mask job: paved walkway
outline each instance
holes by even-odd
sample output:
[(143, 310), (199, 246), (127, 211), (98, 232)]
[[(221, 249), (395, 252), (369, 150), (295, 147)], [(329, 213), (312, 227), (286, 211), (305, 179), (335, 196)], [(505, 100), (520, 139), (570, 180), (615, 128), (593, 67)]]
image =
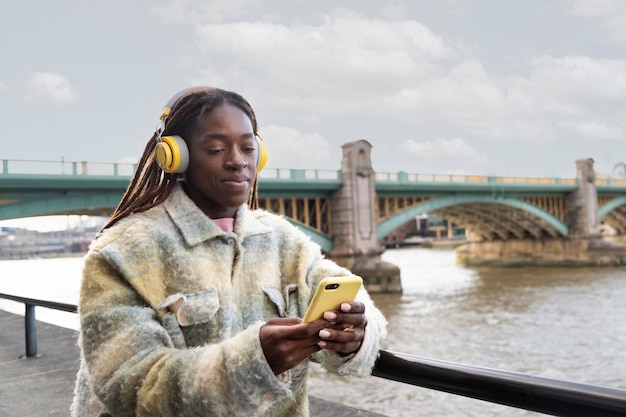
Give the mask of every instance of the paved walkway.
[[(0, 417), (18, 417), (68, 416), (73, 392), (75, 376), (78, 368), (78, 350), (76, 344), (76, 331), (40, 322), (37, 323), (38, 356), (33, 358), (25, 358), (24, 317), (0, 310)], [(385, 417), (383, 416), (310, 397), (311, 407), (311, 417), (331, 416), (336, 417)]]

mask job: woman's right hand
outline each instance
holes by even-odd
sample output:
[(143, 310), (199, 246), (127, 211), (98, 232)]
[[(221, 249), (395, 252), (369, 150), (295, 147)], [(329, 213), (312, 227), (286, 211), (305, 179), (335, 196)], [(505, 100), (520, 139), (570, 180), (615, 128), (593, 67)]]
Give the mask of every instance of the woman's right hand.
[(268, 363), (275, 375), (278, 375), (294, 367), (314, 353), (321, 349), (317, 344), (321, 339), (318, 334), (320, 330), (326, 327), (330, 327), (328, 322), (323, 320), (319, 320), (306, 324), (302, 324), (300, 318), (276, 318), (268, 321), (260, 328), (260, 342), (265, 356)]

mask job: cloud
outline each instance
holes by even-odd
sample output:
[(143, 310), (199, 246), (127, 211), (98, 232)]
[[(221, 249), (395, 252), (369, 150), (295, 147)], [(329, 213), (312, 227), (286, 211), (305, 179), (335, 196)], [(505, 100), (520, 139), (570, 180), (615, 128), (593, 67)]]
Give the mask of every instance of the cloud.
[(25, 84), (26, 92), (24, 98), (26, 102), (42, 105), (49, 105), (59, 107), (76, 102), (79, 97), (77, 93), (67, 78), (60, 74), (51, 72), (37, 72), (30, 75)]
[(591, 101), (595, 102), (611, 100), (626, 101), (626, 59), (594, 59), (584, 56), (577, 56), (555, 57), (545, 55), (531, 58), (529, 62), (532, 72), (530, 79), (534, 89), (543, 90), (547, 89), (553, 97), (564, 102), (577, 101)]
[(420, 142), (410, 139), (398, 144), (397, 149), (402, 153), (407, 153), (409, 158), (419, 165), (435, 166), (435, 165), (456, 167), (456, 169), (469, 169), (487, 166), (488, 161), (488, 157), (471, 146), (464, 140), (460, 138), (446, 139), (442, 138), (438, 138), (431, 141)]
[(529, 77), (512, 77), (509, 83), (508, 106), (511, 114), (508, 118), (526, 121), (528, 126), (535, 126), (535, 130), (542, 131), (542, 137), (546, 139), (557, 137), (590, 141), (600, 139), (622, 139), (626, 137), (626, 122), (623, 117), (623, 109), (626, 105), (626, 59), (593, 59), (585, 56), (555, 57), (545, 55), (531, 58), (528, 62), (530, 70)]
[[(231, 10), (211, 1), (205, 5), (189, 1), (169, 5), (180, 9), (178, 14), (191, 18), (195, 39), (180, 58), (179, 65), (191, 74), (195, 83), (219, 85), (241, 91), (271, 123), (284, 126), (294, 125), (309, 126), (316, 132), (318, 122), (341, 124), (353, 123), (359, 138), (363, 136), (359, 120), (388, 125), (384, 135), (396, 143), (405, 134), (397, 132), (396, 126), (410, 126), (432, 135), (460, 135), (467, 141), (521, 141), (534, 144), (563, 140), (613, 140), (626, 138), (626, 121), (618, 111), (626, 105), (626, 59), (596, 59), (586, 56), (559, 56), (542, 55), (530, 57), (512, 73), (499, 73), (492, 71), (474, 50), (463, 45), (465, 40), (445, 38), (418, 21), (406, 18), (406, 9), (402, 4), (382, 9), (373, 17), (351, 10), (338, 8), (318, 12), (307, 20), (276, 20), (271, 14), (251, 20), (245, 20), (258, 11), (259, 1), (238, 0)], [(582, 15), (595, 13), (608, 18), (621, 13), (623, 3), (603, 2), (599, 12), (581, 0), (571, 3), (572, 11)], [(212, 19), (196, 18), (214, 14)]]
[[(258, 21), (198, 25), (196, 29), (197, 40), (193, 55), (185, 58), (186, 63), (194, 62), (198, 72), (211, 77), (214, 72), (228, 73), (231, 82), (253, 86), (252, 82), (263, 82), (265, 88), (286, 91), (295, 98), (295, 105), (308, 106), (314, 97), (345, 96), (353, 100), (399, 88), (411, 80), (427, 76), (436, 69), (431, 62), (456, 57), (456, 51), (445, 44), (443, 39), (418, 22), (410, 20), (392, 21), (365, 18), (353, 12), (341, 10), (323, 16), (318, 25), (295, 22), (289, 25)], [(320, 100), (316, 108), (321, 109), (327, 108), (328, 101)]]
[(399, 91), (385, 103), (391, 109), (399, 116), (410, 119), (415, 124), (421, 127), (437, 125), (458, 126), (471, 131), (475, 130), (474, 125), (478, 120), (490, 121), (502, 119), (504, 106), (504, 98), (503, 93), (486, 71), (480, 61), (473, 59), (459, 61), (448, 69), (407, 85)]
[(599, 19), (603, 28), (608, 31), (611, 40), (618, 42), (626, 42), (626, 2), (619, 0), (574, 0), (571, 5), (570, 14), (577, 16)]
[(293, 168), (308, 169), (314, 167), (318, 169), (338, 169), (340, 165), (340, 156), (338, 150), (332, 155), (330, 143), (321, 135), (316, 133), (304, 133), (289, 127), (273, 125), (261, 126), (260, 134), (263, 138), (265, 142), (269, 152), (268, 168)]

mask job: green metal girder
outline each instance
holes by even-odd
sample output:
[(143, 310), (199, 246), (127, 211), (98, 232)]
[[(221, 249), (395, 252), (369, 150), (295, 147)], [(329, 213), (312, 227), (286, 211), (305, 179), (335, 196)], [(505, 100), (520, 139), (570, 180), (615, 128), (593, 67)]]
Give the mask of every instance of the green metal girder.
[(22, 200), (12, 203), (0, 205), (0, 220), (37, 216), (59, 214), (97, 208), (114, 208), (118, 205), (123, 193), (116, 191), (103, 191), (98, 193), (78, 194), (65, 196), (61, 195), (49, 196), (44, 195), (43, 198), (35, 199)]

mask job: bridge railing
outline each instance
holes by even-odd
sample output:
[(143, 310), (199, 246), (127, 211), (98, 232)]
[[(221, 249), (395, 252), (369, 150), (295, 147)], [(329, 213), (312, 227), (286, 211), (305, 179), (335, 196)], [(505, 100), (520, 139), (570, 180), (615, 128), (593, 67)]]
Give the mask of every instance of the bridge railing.
[[(614, 417), (626, 415), (626, 390), (563, 380), (438, 360), (403, 353), (380, 350), (378, 359), (372, 373), (376, 377), (432, 389), (476, 399), (557, 416), (584, 417)], [(26, 357), (37, 356), (35, 305), (70, 312), (77, 312), (77, 306), (4, 294), (0, 293), (0, 298), (24, 303), (26, 307), (25, 323), (26, 343)]]
[[(25, 175), (63, 175), (86, 176), (121, 176), (130, 177), (137, 168), (137, 164), (128, 162), (106, 162), (31, 160), (12, 160), (2, 159), (0, 166), (0, 175), (6, 174)], [(411, 173), (401, 171), (397, 172), (375, 172), (376, 182), (385, 183), (435, 183), (509, 185), (576, 185), (577, 181), (573, 178), (490, 176), (477, 175), (435, 174)], [(304, 181), (341, 181), (341, 170), (298, 169), (266, 168), (260, 174), (260, 178), (267, 180)], [(597, 186), (618, 187), (626, 187), (626, 179), (608, 177), (606, 178), (596, 178), (595, 182)]]
[(341, 171), (333, 170), (296, 169), (285, 169), (265, 168), (259, 175), (260, 179), (273, 180), (322, 180), (326, 181), (341, 180)]
[(594, 183), (598, 186), (615, 186), (626, 187), (626, 179), (607, 178), (604, 178), (600, 179), (596, 179)]
[[(1, 160), (0, 174), (17, 175), (45, 175), (98, 176), (132, 176), (138, 164), (121, 162), (116, 163), (104, 162), (70, 161), (22, 160), (5, 160)], [(271, 180), (321, 180), (326, 181), (341, 180), (341, 171), (335, 170), (301, 169), (290, 169), (266, 168), (260, 174), (260, 178)]]
[(519, 184), (542, 185), (576, 185), (576, 179), (572, 178), (551, 178), (529, 177), (513, 177), (507, 176), (503, 177), (497, 176), (468, 175), (448, 174), (431, 174), (409, 173), (401, 171), (396, 173), (384, 172), (376, 172), (376, 182), (426, 183), (463, 183), (486, 184)]
[(121, 162), (117, 163), (103, 162), (71, 161), (19, 160), (9, 160), (3, 159), (1, 165), (0, 174), (29, 175), (60, 175), (83, 176), (125, 176), (130, 177), (134, 172), (137, 166), (135, 163), (129, 163)]

